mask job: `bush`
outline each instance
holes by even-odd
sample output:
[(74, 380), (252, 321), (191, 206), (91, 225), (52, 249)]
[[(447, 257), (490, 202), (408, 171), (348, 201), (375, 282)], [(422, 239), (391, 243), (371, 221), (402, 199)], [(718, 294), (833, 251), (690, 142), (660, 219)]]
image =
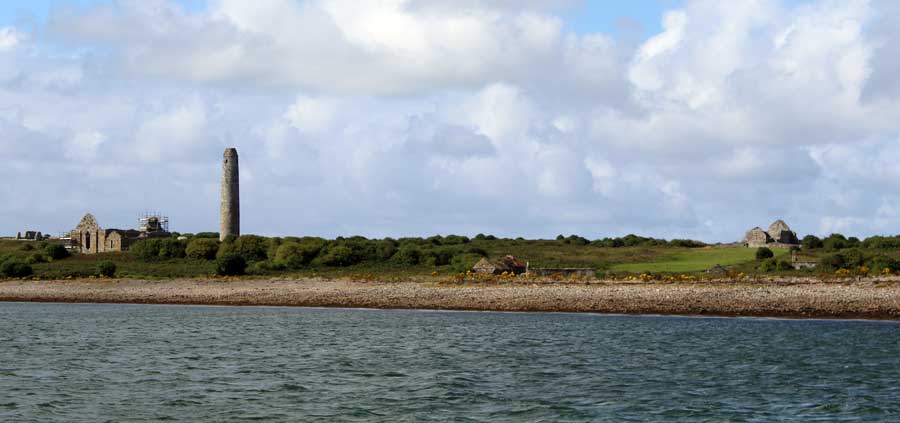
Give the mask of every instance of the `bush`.
[(430, 250), (425, 253), (420, 257), (420, 261), (432, 266), (442, 266), (450, 264), (452, 259), (457, 252), (455, 249), (444, 247), (446, 248), (438, 248)]
[(274, 237), (269, 239), (267, 251), (267, 259), (270, 261), (275, 260), (277, 253), (277, 249), (283, 244), (284, 240), (279, 237)]
[(390, 260), (396, 253), (398, 249), (398, 242), (392, 239), (388, 238), (381, 241), (379, 245), (379, 256), (380, 260), (385, 261)]
[(843, 259), (847, 268), (853, 268), (861, 266), (865, 264), (866, 260), (865, 255), (858, 249), (852, 248), (854, 249), (846, 249), (839, 254), (843, 257)]
[(43, 254), (39, 252), (35, 252), (30, 255), (26, 260), (26, 262), (30, 264), (39, 263), (43, 263), (47, 261)]
[(880, 273), (887, 269), (891, 272), (895, 272), (900, 271), (900, 261), (884, 255), (879, 255), (881, 256), (876, 256), (870, 259), (866, 262), (866, 266), (870, 268), (874, 273)]
[(29, 242), (25, 242), (20, 248), (21, 251), (30, 251), (34, 250), (34, 246)]
[(288, 268), (300, 268), (309, 264), (318, 256), (324, 244), (313, 242), (302, 242), (304, 243), (290, 241), (282, 244), (277, 248), (275, 262)]
[(98, 264), (98, 273), (100, 276), (109, 277), (111, 278), (115, 276), (117, 268), (116, 264), (110, 261), (103, 261)]
[(70, 256), (69, 252), (63, 245), (59, 244), (48, 244), (44, 249), (45, 256), (52, 260), (59, 260), (64, 259)]
[(783, 260), (778, 260), (776, 264), (776, 270), (781, 271), (787, 271), (794, 270), (793, 266), (789, 261)]
[(215, 259), (219, 248), (219, 242), (217, 239), (205, 238), (194, 238), (189, 241), (185, 253), (188, 258), (196, 259), (211, 260)]
[(217, 259), (225, 256), (231, 254), (237, 254), (237, 252), (234, 243), (235, 238), (226, 238), (226, 240), (222, 241), (219, 245), (216, 256)]
[(234, 240), (234, 251), (242, 256), (246, 262), (266, 261), (268, 257), (268, 252), (269, 242), (267, 238), (255, 235), (243, 235)]
[(13, 259), (5, 260), (0, 266), (0, 273), (7, 277), (25, 277), (30, 276), (33, 272), (32, 268), (29, 264)]
[(793, 267), (790, 262), (784, 260), (780, 260), (773, 258), (769, 258), (762, 262), (758, 269), (764, 272), (782, 271), (786, 271), (793, 270)]
[(132, 245), (129, 251), (139, 260), (144, 261), (154, 261), (160, 259), (161, 241), (160, 239), (147, 239), (136, 242), (134, 245)]
[(409, 265), (416, 265), (420, 262), (422, 254), (418, 247), (411, 245), (402, 245), (392, 259), (402, 264)]
[(160, 258), (184, 258), (186, 254), (186, 243), (175, 238), (165, 238), (160, 240), (159, 247), (159, 254)]
[(774, 253), (769, 248), (765, 247), (762, 247), (758, 248), (755, 255), (757, 260), (762, 260), (772, 258), (774, 257)]
[(465, 244), (470, 242), (469, 238), (465, 236), (453, 235), (449, 235), (443, 238), (443, 245), (452, 245)]
[(833, 272), (842, 268), (846, 268), (846, 263), (843, 256), (840, 254), (831, 254), (822, 257), (818, 260), (817, 264), (817, 268), (827, 272)]
[(354, 264), (353, 251), (348, 247), (339, 245), (327, 249), (325, 253), (320, 259), (321, 263), (330, 266), (348, 266)]
[(285, 266), (275, 263), (268, 261), (259, 261), (261, 262), (256, 262), (250, 266), (247, 272), (251, 274), (255, 274), (259, 275), (264, 274), (275, 271), (281, 271), (285, 270)]
[(219, 257), (216, 261), (216, 274), (223, 276), (230, 276), (243, 275), (247, 269), (247, 264), (243, 257), (239, 254), (234, 253), (230, 253)]
[(841, 234), (832, 234), (823, 240), (823, 247), (830, 251), (834, 251), (846, 248), (848, 247), (848, 242), (846, 238)]
[(693, 240), (687, 239), (673, 239), (668, 242), (669, 246), (687, 248), (697, 248), (704, 247), (706, 244), (700, 241)]
[(873, 249), (900, 249), (900, 236), (887, 237), (881, 236), (874, 236), (866, 239), (862, 242), (862, 246), (866, 248)]
[(199, 232), (192, 237), (194, 238), (209, 238), (218, 240), (219, 238), (219, 233), (217, 232)]
[(801, 245), (803, 249), (817, 249), (823, 247), (823, 241), (819, 238), (813, 235), (806, 235), (801, 241)]
[(457, 273), (464, 273), (469, 270), (471, 270), (472, 266), (480, 260), (482, 256), (475, 254), (466, 253), (454, 256), (451, 261), (450, 266), (451, 271)]

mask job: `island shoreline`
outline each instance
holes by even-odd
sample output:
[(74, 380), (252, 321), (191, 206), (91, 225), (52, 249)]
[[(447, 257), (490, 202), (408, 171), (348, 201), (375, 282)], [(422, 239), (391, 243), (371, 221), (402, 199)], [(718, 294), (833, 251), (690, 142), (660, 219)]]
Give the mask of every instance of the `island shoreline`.
[(158, 281), (127, 279), (94, 279), (39, 281), (25, 280), (0, 281), (0, 302), (156, 304), (230, 306), (259, 306), (449, 311), (545, 312), (712, 317), (763, 317), (797, 319), (852, 319), (900, 321), (900, 284), (895, 281), (839, 283), (827, 282), (783, 283), (775, 282), (748, 283), (718, 282), (661, 284), (657, 283), (627, 283), (604, 281), (587, 284), (542, 284), (512, 283), (495, 285), (473, 284), (456, 285), (433, 282), (362, 282), (343, 279), (209, 279), (178, 279)]

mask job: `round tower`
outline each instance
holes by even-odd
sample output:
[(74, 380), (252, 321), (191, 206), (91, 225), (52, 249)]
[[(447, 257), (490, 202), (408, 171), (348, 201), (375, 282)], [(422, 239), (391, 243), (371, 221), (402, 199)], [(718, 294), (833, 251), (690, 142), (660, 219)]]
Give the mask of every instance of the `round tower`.
[(220, 241), (225, 239), (228, 235), (240, 236), (240, 230), (239, 183), (239, 176), (238, 155), (235, 148), (228, 148), (224, 151), (223, 162), (223, 172), (221, 186), (220, 219)]

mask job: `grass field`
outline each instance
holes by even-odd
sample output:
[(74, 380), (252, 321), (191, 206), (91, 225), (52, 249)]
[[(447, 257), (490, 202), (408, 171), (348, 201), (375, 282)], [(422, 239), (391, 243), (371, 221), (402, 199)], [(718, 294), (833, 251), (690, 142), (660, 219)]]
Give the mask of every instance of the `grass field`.
[[(365, 275), (393, 280), (433, 274), (444, 275), (458, 274), (468, 269), (484, 255), (492, 259), (513, 255), (523, 262), (528, 262), (532, 268), (549, 267), (588, 267), (597, 269), (599, 273), (692, 273), (703, 272), (717, 264), (750, 274), (758, 272), (759, 263), (755, 258), (756, 248), (716, 247), (693, 248), (665, 246), (606, 247), (592, 244), (579, 245), (551, 240), (520, 240), (498, 239), (494, 240), (473, 240), (465, 245), (452, 245), (464, 260), (449, 265), (405, 264), (394, 261), (365, 261), (353, 265), (338, 267), (318, 265), (289, 269), (247, 269), (253, 274), (260, 276), (326, 276), (337, 277)], [(34, 276), (41, 278), (83, 277), (97, 274), (99, 262), (112, 261), (117, 265), (117, 276), (145, 279), (162, 279), (184, 277), (206, 277), (215, 273), (215, 261), (183, 258), (143, 262), (130, 253), (105, 253), (94, 255), (75, 254), (62, 260), (47, 262), (31, 260)], [(19, 260), (28, 260), (41, 252), (40, 243), (31, 243), (31, 248), (25, 248), (26, 242), (0, 240), (0, 256), (12, 256)], [(788, 258), (789, 252), (783, 248), (772, 248), (779, 260)], [(900, 258), (900, 250), (882, 252)], [(814, 259), (825, 252), (814, 251), (811, 258)], [(880, 252), (866, 252), (872, 255)]]
[[(687, 273), (704, 271), (718, 264), (724, 266), (730, 266), (754, 261), (756, 249), (748, 248), (701, 248), (697, 249), (682, 249), (648, 261), (633, 263), (623, 263), (614, 265), (609, 269), (615, 272), (629, 272), (633, 273), (650, 272), (683, 272)], [(772, 248), (777, 258), (783, 258), (788, 254), (788, 250), (784, 248)]]

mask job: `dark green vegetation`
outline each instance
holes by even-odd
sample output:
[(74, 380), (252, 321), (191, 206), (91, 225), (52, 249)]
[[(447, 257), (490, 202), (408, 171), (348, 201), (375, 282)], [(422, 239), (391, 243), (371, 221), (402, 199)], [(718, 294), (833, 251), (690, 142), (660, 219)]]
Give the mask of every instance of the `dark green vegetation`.
[(607, 276), (647, 273), (700, 273), (718, 264), (736, 273), (755, 274), (765, 273), (784, 274), (834, 273), (842, 269), (855, 273), (881, 274), (900, 271), (900, 237), (872, 237), (862, 241), (837, 234), (821, 239), (811, 236), (804, 237), (798, 256), (802, 261), (819, 263), (815, 270), (792, 270), (790, 251), (784, 248), (765, 248), (755, 249), (727, 246), (708, 246), (693, 240), (665, 240), (635, 236), (591, 240), (578, 236), (560, 236), (553, 240), (503, 239), (481, 234), (473, 238), (455, 235), (424, 238), (372, 239), (357, 236), (330, 240), (313, 237), (293, 237), (275, 238), (247, 235), (219, 242), (215, 233), (186, 234), (186, 241), (174, 238), (148, 239), (135, 244), (129, 252), (92, 255), (70, 254), (63, 245), (53, 242), (0, 241), (0, 276), (55, 278), (103, 276), (146, 278), (202, 277), (216, 275), (344, 276), (363, 275), (398, 278), (436, 274), (447, 275), (463, 273), (483, 257), (494, 259), (510, 254), (533, 267), (590, 267)]

